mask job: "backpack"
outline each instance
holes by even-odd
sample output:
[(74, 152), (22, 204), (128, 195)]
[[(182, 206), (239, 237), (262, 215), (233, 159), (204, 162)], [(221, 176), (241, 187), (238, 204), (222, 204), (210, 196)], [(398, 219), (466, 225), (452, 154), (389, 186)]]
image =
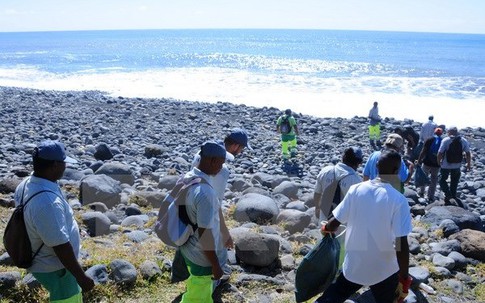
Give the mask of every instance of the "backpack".
[(289, 116), (286, 116), (286, 115), (282, 118), (280, 126), (280, 130), (282, 134), (289, 134), (291, 131), (291, 126), (289, 120)]
[(187, 242), (190, 236), (194, 234), (198, 227), (197, 224), (191, 222), (190, 218), (188, 216), (185, 204), (188, 191), (192, 185), (203, 183), (208, 184), (203, 178), (195, 178), (184, 184), (183, 175), (177, 182), (175, 186), (165, 198), (161, 204), (157, 220), (155, 224), (155, 231), (157, 235), (165, 244), (173, 247), (177, 247), (181, 246)]
[[(336, 170), (334, 166), (334, 179), (324, 190), (322, 194), (320, 209), (328, 219), (332, 214), (333, 208), (334, 210), (334, 205), (338, 205), (342, 200), (340, 182), (345, 178), (351, 174), (347, 174), (338, 178), (337, 178), (336, 174)], [(331, 201), (331, 203), (328, 202)], [(325, 203), (325, 205), (322, 204)]]
[(15, 265), (20, 268), (27, 268), (31, 267), (34, 259), (42, 248), (45, 243), (42, 243), (32, 256), (32, 248), (25, 224), (24, 213), (24, 209), (28, 203), (36, 196), (44, 192), (50, 192), (55, 194), (53, 191), (45, 190), (40, 191), (31, 196), (27, 201), (23, 202), (25, 187), (24, 187), (20, 203), (15, 209), (8, 222), (4, 232), (3, 244), (10, 257)]
[(461, 163), (463, 159), (463, 147), (461, 141), (461, 137), (459, 136), (455, 136), (457, 137), (453, 138), (446, 152), (446, 159), (448, 163)]
[(433, 136), (433, 140), (428, 148), (427, 152), (423, 161), (424, 164), (436, 167), (440, 166), (439, 165), (437, 160), (437, 156), (439, 148), (441, 144), (442, 138), (438, 136)]

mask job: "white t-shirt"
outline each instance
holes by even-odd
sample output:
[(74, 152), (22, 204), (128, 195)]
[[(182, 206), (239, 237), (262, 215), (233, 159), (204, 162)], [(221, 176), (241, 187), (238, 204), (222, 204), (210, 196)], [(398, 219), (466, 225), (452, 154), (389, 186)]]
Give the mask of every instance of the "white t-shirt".
[[(200, 227), (206, 229), (211, 229), (215, 246), (215, 251), (221, 265), (225, 264), (227, 257), (227, 251), (223, 245), (220, 230), (220, 218), (219, 216), (220, 202), (215, 193), (214, 189), (208, 184), (201, 183), (197, 185), (192, 185), (187, 194), (186, 202), (186, 208), (189, 219)], [(209, 267), (212, 265), (203, 252), (202, 246), (199, 241), (199, 235), (197, 230), (182, 247), (180, 247), (182, 254), (192, 262), (200, 266)], [(195, 177), (200, 177), (209, 183), (209, 176), (204, 173), (197, 168), (194, 168), (183, 177), (189, 179)]]
[(347, 226), (345, 240), (345, 257), (343, 265), (343, 275), (350, 281), (362, 285), (374, 285), (384, 280), (399, 270), (396, 254), (394, 247), (395, 238), (408, 235), (412, 231), (410, 209), (405, 197), (390, 184), (382, 182), (378, 179), (374, 179), (351, 186), (346, 196), (333, 212), (336, 219)]
[[(325, 189), (333, 183), (335, 179), (340, 179), (341, 198), (343, 199), (352, 184), (353, 185), (362, 182), (362, 178), (358, 175), (354, 169), (349, 166), (345, 164), (340, 162), (334, 166), (332, 165), (324, 167), (320, 172), (317, 177), (316, 186), (315, 184), (314, 192), (320, 194), (324, 193)], [(326, 220), (325, 215), (321, 211), (320, 220)], [(333, 196), (330, 201), (321, 201), (322, 204), (327, 203), (333, 203)], [(323, 196), (322, 200), (326, 198)]]
[(80, 241), (80, 235), (77, 223), (74, 219), (72, 209), (64, 197), (57, 183), (41, 178), (31, 176), (26, 179), (17, 187), (14, 198), (17, 206), (22, 198), (22, 193), (24, 193), (23, 200), (25, 202), (36, 193), (45, 190), (53, 191), (39, 194), (29, 201), (24, 210), (25, 223), (30, 240), (33, 254), (44, 243), (41, 249), (33, 261), (33, 265), (28, 270), (31, 272), (52, 272), (64, 268), (64, 267), (56, 255), (52, 247), (70, 242), (76, 257), (79, 257)]

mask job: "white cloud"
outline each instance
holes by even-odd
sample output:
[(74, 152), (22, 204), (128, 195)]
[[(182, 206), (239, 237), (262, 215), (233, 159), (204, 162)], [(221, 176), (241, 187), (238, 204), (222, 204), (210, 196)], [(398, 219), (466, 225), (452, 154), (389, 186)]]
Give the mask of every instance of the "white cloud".
[(141, 6), (137, 9), (140, 11), (147, 11), (148, 9), (148, 7), (146, 6)]

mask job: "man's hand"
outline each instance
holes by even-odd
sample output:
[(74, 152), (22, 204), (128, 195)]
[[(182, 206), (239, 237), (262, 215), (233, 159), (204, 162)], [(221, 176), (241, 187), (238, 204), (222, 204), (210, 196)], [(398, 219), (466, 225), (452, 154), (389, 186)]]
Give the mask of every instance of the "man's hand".
[(213, 280), (218, 280), (222, 277), (223, 273), (223, 271), (219, 264), (215, 264), (217, 265), (213, 265), (212, 268)]
[(94, 288), (95, 284), (93, 280), (89, 277), (87, 275), (83, 275), (85, 276), (78, 280), (77, 281), (83, 292), (88, 292)]
[(396, 300), (397, 303), (401, 303), (405, 301), (403, 300), (407, 297), (412, 280), (411, 276), (408, 276), (408, 277), (404, 279), (400, 276), (399, 279), (399, 283), (396, 292), (398, 296)]
[(229, 233), (224, 239), (225, 247), (228, 248), (234, 248), (234, 243), (232, 238)]

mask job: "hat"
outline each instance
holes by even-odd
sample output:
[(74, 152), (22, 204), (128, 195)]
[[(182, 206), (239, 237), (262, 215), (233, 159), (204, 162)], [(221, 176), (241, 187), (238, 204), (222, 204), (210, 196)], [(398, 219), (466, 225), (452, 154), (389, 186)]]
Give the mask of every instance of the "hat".
[(291, 109), (286, 109), (285, 112), (286, 115), (291, 115), (292, 113)]
[(246, 131), (242, 129), (238, 128), (233, 128), (230, 133), (227, 137), (241, 145), (242, 145), (250, 150), (252, 150), (251, 146), (249, 145), (248, 138)]
[(47, 140), (40, 143), (37, 148), (37, 157), (46, 160), (56, 161), (60, 162), (71, 163), (77, 163), (77, 160), (70, 157), (66, 156), (65, 149), (64, 145), (57, 141)]
[(213, 141), (206, 141), (201, 147), (201, 156), (204, 157), (209, 157), (226, 158), (226, 152), (225, 148), (221, 145)]
[(443, 132), (442, 128), (438, 127), (436, 129), (435, 127), (434, 134), (435, 134), (439, 136), (440, 136), (444, 133)]
[(434, 118), (434, 117), (435, 116), (431, 115), (427, 118), (432, 121)]
[(389, 134), (385, 142), (383, 143), (386, 145), (390, 145), (394, 147), (399, 150), (402, 148), (403, 143), (403, 139), (400, 135), (396, 134), (392, 133), (394, 134)]

